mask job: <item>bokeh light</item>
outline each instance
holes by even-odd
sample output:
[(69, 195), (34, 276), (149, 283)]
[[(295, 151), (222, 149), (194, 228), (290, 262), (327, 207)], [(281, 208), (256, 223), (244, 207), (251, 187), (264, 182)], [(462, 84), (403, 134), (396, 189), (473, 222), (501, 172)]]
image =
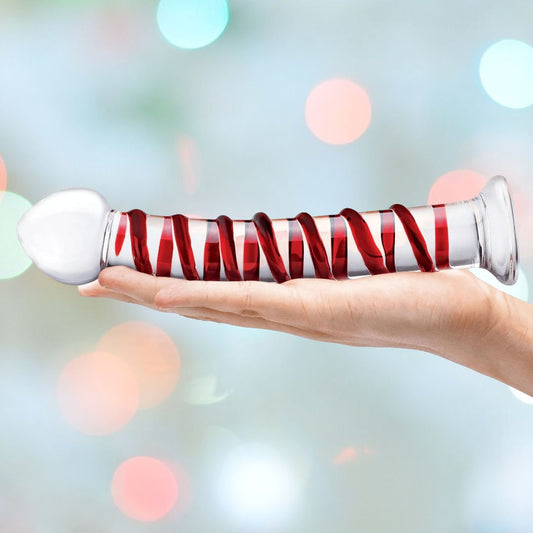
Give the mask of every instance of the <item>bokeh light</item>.
[[(26, 211), (31, 208), (31, 203), (21, 196), (9, 191), (4, 191), (0, 196), (0, 279), (10, 279), (18, 276), (28, 269), (32, 262), (26, 254), (19, 243), (16, 231), (16, 227), (19, 220)], [(0, 175), (1, 173), (1, 164), (0, 166)]]
[(7, 186), (7, 171), (3, 159), (0, 154), (0, 201), (3, 195), (3, 191), (5, 191)]
[(157, 521), (166, 515), (175, 506), (179, 493), (178, 483), (171, 469), (163, 462), (151, 457), (140, 456), (131, 458), (122, 463), (116, 470), (112, 480), (111, 491), (114, 502), (121, 512), (129, 517), (139, 521), (148, 522)]
[(533, 47), (521, 41), (512, 39), (505, 39), (492, 44), (484, 53), (480, 61), (479, 74), (483, 88), (494, 101), (508, 108), (519, 109), (527, 107), (533, 104)]
[(341, 464), (354, 461), (357, 457), (358, 454), (356, 449), (352, 446), (350, 446), (341, 450), (334, 460), (334, 464)]
[(130, 421), (137, 409), (139, 397), (139, 392), (136, 378), (129, 365), (115, 355), (100, 351), (96, 351), (81, 355), (68, 363), (59, 377), (57, 389), (57, 400), (61, 411), (65, 419), (75, 428), (83, 433), (91, 435), (106, 435), (117, 431)]
[(144, 408), (152, 407), (162, 402), (172, 393), (178, 381), (180, 373), (180, 359), (177, 347), (170, 337), (159, 327), (141, 321), (133, 321), (120, 324), (110, 329), (100, 340), (96, 349), (111, 353), (119, 357), (128, 364), (136, 377), (139, 389), (139, 407)]
[(157, 19), (159, 28), (164, 37), (173, 45), (185, 49), (196, 49), (209, 45), (223, 33), (229, 20), (229, 8), (226, 0), (160, 0), (157, 12)]
[(230, 453), (223, 466), (218, 482), (218, 498), (228, 516), (242, 527), (246, 528), (263, 527), (272, 527), (279, 524), (288, 518), (296, 503), (299, 491), (299, 485), (295, 470), (274, 450), (264, 445), (256, 444), (247, 444), (238, 447)]
[(471, 199), (477, 195), (488, 181), (486, 177), (479, 173), (468, 169), (458, 169), (446, 173), (440, 176), (433, 184), (430, 190), (428, 198), (428, 204), (436, 204), (453, 202)]
[(374, 454), (374, 450), (366, 445), (359, 448), (356, 448), (352, 446), (347, 447), (341, 450), (335, 458), (334, 457), (333, 463), (337, 465), (352, 462), (364, 455), (366, 456)]
[(185, 401), (192, 405), (211, 405), (222, 401), (229, 396), (230, 392), (226, 390), (219, 390), (217, 384), (217, 378), (213, 375), (208, 375), (191, 379), (183, 385), (184, 390), (183, 395)]
[(305, 112), (306, 123), (313, 134), (319, 139), (329, 144), (342, 145), (352, 142), (361, 136), (369, 126), (371, 117), (371, 104), (367, 92), (359, 85), (349, 80), (343, 79), (332, 79), (321, 83), (312, 90), (307, 98)]

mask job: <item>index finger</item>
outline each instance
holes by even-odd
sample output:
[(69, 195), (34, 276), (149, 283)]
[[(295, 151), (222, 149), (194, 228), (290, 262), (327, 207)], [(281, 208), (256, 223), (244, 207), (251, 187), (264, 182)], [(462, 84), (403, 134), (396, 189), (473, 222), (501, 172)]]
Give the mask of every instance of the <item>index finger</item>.
[(115, 292), (119, 292), (127, 296), (135, 299), (147, 305), (154, 305), (155, 295), (163, 288), (170, 283), (183, 281), (181, 282), (187, 283), (183, 280), (177, 280), (164, 277), (158, 277), (136, 271), (136, 270), (123, 266), (114, 266), (103, 269), (98, 278), (98, 282), (101, 287)]
[(157, 307), (164, 309), (198, 307), (233, 313), (250, 317), (260, 317), (278, 322), (290, 319), (291, 310), (295, 305), (293, 287), (286, 284), (278, 284), (273, 282), (251, 281), (206, 281), (196, 280), (179, 283), (180, 280), (172, 280), (156, 294), (154, 302)]

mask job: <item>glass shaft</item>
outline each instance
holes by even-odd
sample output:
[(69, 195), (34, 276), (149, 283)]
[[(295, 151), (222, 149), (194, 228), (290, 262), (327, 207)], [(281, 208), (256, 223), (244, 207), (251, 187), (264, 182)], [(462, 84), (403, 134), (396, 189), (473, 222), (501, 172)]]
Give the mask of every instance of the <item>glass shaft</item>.
[(224, 216), (209, 220), (190, 218), (183, 215), (163, 216), (147, 215), (139, 210), (113, 212), (107, 254), (107, 265), (125, 265), (150, 274), (188, 279), (217, 280), (256, 280), (281, 282), (300, 277), (340, 279), (398, 271), (432, 271), (455, 267), (469, 267), (480, 266), (481, 255), (480, 234), (476, 203), (474, 199), (468, 201), (407, 209), (397, 204), (390, 209), (360, 213), (347, 208), (336, 215), (312, 217), (304, 212), (294, 218), (270, 220), (265, 214), (259, 213), (249, 220), (232, 220)]

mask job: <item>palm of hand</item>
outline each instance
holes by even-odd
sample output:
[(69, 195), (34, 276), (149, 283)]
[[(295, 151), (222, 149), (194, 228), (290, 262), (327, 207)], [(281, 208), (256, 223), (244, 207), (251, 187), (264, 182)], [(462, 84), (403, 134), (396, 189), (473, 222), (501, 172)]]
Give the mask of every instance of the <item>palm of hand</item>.
[(504, 294), (481, 281), (469, 272), (457, 270), (434, 273), (407, 272), (366, 277), (341, 281), (318, 279), (295, 279), (282, 284), (252, 281), (237, 282), (193, 281), (150, 276), (125, 267), (111, 267), (103, 270), (97, 281), (79, 287), (80, 295), (106, 297), (147, 306), (157, 310), (176, 313), (191, 318), (249, 327), (276, 330), (317, 340), (360, 346), (392, 346), (414, 348), (435, 352), (435, 346), (451, 334), (460, 343), (463, 336), (482, 335), (491, 329), (494, 315), (493, 308), (501, 305)]

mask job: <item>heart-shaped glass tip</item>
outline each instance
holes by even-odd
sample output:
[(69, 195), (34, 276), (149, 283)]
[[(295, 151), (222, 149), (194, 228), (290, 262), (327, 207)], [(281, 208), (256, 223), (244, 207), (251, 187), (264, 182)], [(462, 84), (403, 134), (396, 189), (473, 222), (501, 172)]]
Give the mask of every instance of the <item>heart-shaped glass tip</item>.
[(87, 283), (96, 279), (102, 267), (102, 250), (105, 230), (111, 209), (104, 198), (98, 193), (89, 189), (67, 189), (48, 196), (37, 203), (22, 216), (17, 225), (18, 238), (24, 250), (38, 268), (54, 279), (63, 283), (77, 285)]

